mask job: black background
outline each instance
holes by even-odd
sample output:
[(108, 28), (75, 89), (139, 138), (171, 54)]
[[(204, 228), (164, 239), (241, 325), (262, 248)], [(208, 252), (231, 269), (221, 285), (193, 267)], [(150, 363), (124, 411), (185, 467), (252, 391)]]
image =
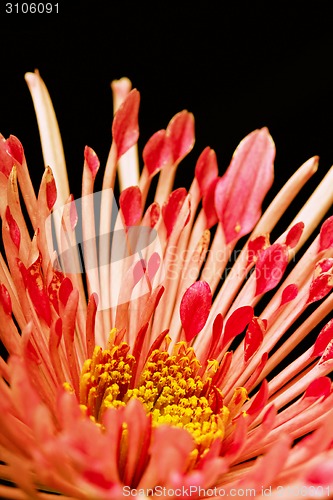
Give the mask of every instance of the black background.
[(6, 1), (1, 6), (0, 132), (5, 136), (13, 133), (22, 141), (33, 177), (39, 182), (44, 168), (32, 102), (23, 76), (37, 67), (51, 94), (62, 133), (72, 192), (79, 196), (84, 145), (92, 146), (104, 165), (110, 147), (112, 110), (110, 82), (123, 76), (128, 76), (141, 94), (139, 122), (141, 133), (139, 143), (141, 148), (154, 132), (165, 127), (174, 114), (185, 108), (194, 113), (196, 126), (196, 145), (181, 169), (177, 183), (188, 185), (197, 158), (204, 147), (209, 146), (216, 150), (221, 174), (226, 169), (235, 148), (243, 137), (256, 128), (265, 126), (269, 128), (277, 147), (275, 167), (276, 179), (270, 199), (294, 171), (306, 160), (315, 154), (320, 156), (320, 170), (299, 198), (299, 204), (308, 195), (333, 162), (333, 106), (332, 99), (333, 77), (333, 18), (329, 1), (319, 1), (306, 6), (303, 1), (277, 2), (198, 2), (91, 2), (87, 4), (59, 0), (59, 14), (6, 14)]

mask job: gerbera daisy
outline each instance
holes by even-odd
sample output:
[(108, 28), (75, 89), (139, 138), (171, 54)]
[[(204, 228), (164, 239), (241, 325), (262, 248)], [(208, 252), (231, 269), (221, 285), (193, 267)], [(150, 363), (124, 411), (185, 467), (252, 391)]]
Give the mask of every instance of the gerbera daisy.
[[(38, 121), (45, 166), (37, 197), (30, 178), (23, 147), (15, 136), (0, 139), (0, 210), (4, 251), (0, 256), (0, 336), (6, 354), (0, 359), (0, 470), (2, 498), (51, 498), (55, 493), (70, 498), (118, 500), (125, 497), (210, 498), (256, 496), (298, 497), (330, 496), (333, 490), (333, 395), (330, 374), (333, 364), (333, 321), (330, 317), (333, 299), (333, 217), (325, 218), (333, 199), (331, 170), (275, 242), (269, 236), (289, 205), (317, 169), (318, 157), (309, 158), (294, 174), (262, 215), (261, 205), (273, 181), (275, 146), (267, 128), (253, 131), (240, 142), (225, 173), (220, 176), (215, 152), (207, 146), (195, 161), (195, 177), (189, 189), (173, 188), (177, 167), (192, 150), (195, 139), (193, 115), (185, 109), (151, 137), (137, 158), (139, 93), (126, 78), (112, 82), (115, 113), (112, 128), (112, 144), (103, 175), (102, 192), (93, 192), (100, 165), (97, 154), (88, 146), (84, 151), (81, 198), (75, 201), (70, 191), (59, 130), (49, 94), (37, 71), (26, 75)], [(115, 200), (114, 189), (119, 179), (120, 199)], [(307, 248), (302, 246), (312, 236)]]

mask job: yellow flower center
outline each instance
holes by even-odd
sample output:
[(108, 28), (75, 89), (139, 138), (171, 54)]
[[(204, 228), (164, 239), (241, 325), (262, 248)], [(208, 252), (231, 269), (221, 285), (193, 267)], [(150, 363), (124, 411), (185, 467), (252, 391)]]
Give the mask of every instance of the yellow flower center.
[(80, 380), (80, 403), (90, 416), (100, 423), (107, 408), (115, 408), (126, 405), (132, 397), (141, 401), (147, 412), (151, 414), (153, 426), (165, 424), (183, 428), (190, 432), (196, 442), (199, 454), (205, 451), (216, 438), (223, 439), (228, 422), (235, 416), (247, 398), (247, 394), (244, 388), (236, 389), (234, 396), (228, 406), (223, 405), (223, 396), (219, 388), (213, 385), (213, 378), (219, 367), (217, 360), (210, 361), (204, 371), (192, 348), (184, 342), (178, 342), (174, 347), (171, 354), (165, 351), (157, 349), (152, 352), (138, 374), (136, 365), (137, 361), (130, 351), (129, 345), (125, 343), (104, 350), (96, 345), (92, 358), (85, 361)]

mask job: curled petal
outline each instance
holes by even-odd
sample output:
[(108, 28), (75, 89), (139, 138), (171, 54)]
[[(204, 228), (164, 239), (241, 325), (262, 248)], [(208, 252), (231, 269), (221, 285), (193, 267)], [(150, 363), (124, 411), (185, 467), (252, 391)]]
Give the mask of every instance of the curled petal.
[(248, 243), (247, 252), (248, 256), (247, 265), (248, 266), (257, 261), (259, 253), (269, 247), (270, 243), (269, 242), (269, 234), (264, 234), (251, 239)]
[(321, 330), (318, 336), (314, 345), (313, 350), (312, 356), (314, 357), (321, 356), (330, 342), (333, 340), (333, 319), (331, 319)]
[(11, 299), (8, 291), (6, 287), (2, 284), (0, 286), (0, 302), (6, 315), (10, 316), (12, 313), (12, 308)]
[(264, 322), (260, 318), (255, 317), (251, 321), (247, 329), (245, 337), (244, 354), (244, 360), (246, 364), (249, 360), (258, 349), (262, 343), (264, 334), (266, 330), (266, 326)]
[(174, 191), (170, 194), (168, 199), (162, 208), (162, 214), (163, 218), (167, 231), (167, 237), (169, 237), (177, 220), (177, 218), (187, 195), (187, 192), (185, 188), (179, 188)]
[(18, 225), (12, 215), (9, 206), (7, 206), (6, 211), (6, 221), (8, 225), (9, 229), (10, 236), (17, 249), (19, 249), (20, 245), (21, 237), (21, 233)]
[(256, 296), (264, 293), (274, 288), (280, 281), (284, 273), (288, 263), (288, 253), (287, 249), (284, 245), (274, 244), (262, 252), (259, 256), (256, 266)]
[(296, 284), (290, 284), (284, 289), (282, 293), (280, 306), (281, 306), (289, 302), (298, 296), (298, 288)]
[(215, 225), (218, 221), (218, 219), (214, 201), (214, 196), (216, 187), (218, 182), (218, 178), (214, 179), (207, 189), (202, 201), (203, 208), (207, 221), (207, 228), (210, 228)]
[(166, 134), (166, 130), (160, 130), (153, 135), (148, 141), (143, 150), (143, 157), (144, 163), (148, 170), (150, 176), (154, 175), (164, 167), (173, 163), (173, 154), (170, 139)]
[(216, 180), (218, 176), (218, 168), (216, 155), (215, 151), (208, 147), (206, 147), (198, 158), (195, 169), (195, 176), (198, 182), (200, 190), (201, 196), (205, 196), (206, 193), (212, 182)]
[(253, 318), (254, 312), (253, 308), (250, 306), (242, 306), (237, 309), (231, 314), (226, 323), (224, 333), (223, 344), (225, 345), (231, 340), (244, 331), (244, 330)]
[(235, 152), (230, 165), (223, 177), (218, 182), (215, 193), (215, 203), (218, 216), (223, 228), (227, 244), (240, 238), (251, 231), (261, 215), (261, 205), (266, 194), (273, 182), (273, 163), (275, 155), (275, 147), (267, 128), (254, 131), (250, 134), (240, 143)]
[(87, 146), (86, 146), (84, 150), (84, 155), (85, 163), (89, 169), (93, 178), (94, 180), (96, 176), (99, 169), (100, 163), (98, 158), (97, 155), (93, 149)]
[(137, 224), (140, 220), (142, 216), (142, 198), (140, 188), (137, 186), (132, 186), (123, 190), (120, 195), (119, 202), (124, 218), (125, 226), (133, 226)]
[(333, 285), (333, 278), (331, 273), (324, 273), (319, 275), (319, 276), (312, 280), (310, 287), (309, 295), (307, 303), (310, 304), (321, 299), (327, 295), (332, 289)]
[(201, 331), (207, 321), (212, 301), (212, 296), (210, 288), (207, 282), (202, 281), (198, 281), (189, 288), (186, 291), (182, 299), (180, 306), (180, 313), (181, 321), (185, 334), (186, 340), (189, 342)]
[(287, 235), (285, 243), (288, 247), (293, 248), (297, 245), (302, 235), (304, 227), (304, 223), (302, 222), (298, 222), (300, 223), (295, 224), (289, 231)]
[(124, 154), (129, 149), (136, 144), (139, 136), (138, 115), (140, 100), (140, 94), (136, 89), (132, 89), (129, 93), (125, 100), (121, 105), (115, 114), (112, 127), (112, 134), (117, 147), (117, 152), (118, 158)]
[(21, 143), (16, 136), (12, 135), (10, 135), (8, 139), (6, 141), (7, 150), (8, 154), (12, 157), (14, 161), (20, 165), (22, 165), (22, 164), (24, 160), (24, 152), (23, 147)]
[(333, 216), (331, 216), (322, 224), (320, 232), (319, 251), (321, 251), (332, 247), (333, 245)]
[(174, 163), (178, 163), (182, 159), (191, 151), (194, 145), (195, 140), (194, 129), (194, 118), (193, 114), (185, 110), (178, 113), (170, 120), (166, 130), (167, 135), (170, 139), (170, 143), (172, 148), (173, 160)]
[(46, 198), (47, 204), (49, 211), (51, 211), (56, 201), (57, 197), (57, 191), (55, 181), (52, 172), (50, 168), (46, 168), (45, 172), (46, 192)]

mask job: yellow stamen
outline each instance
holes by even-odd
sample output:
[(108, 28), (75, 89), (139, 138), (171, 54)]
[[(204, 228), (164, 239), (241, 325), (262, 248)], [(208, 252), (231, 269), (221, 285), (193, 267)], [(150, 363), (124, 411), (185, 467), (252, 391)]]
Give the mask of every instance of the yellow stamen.
[(96, 345), (92, 358), (85, 361), (80, 380), (80, 403), (99, 424), (106, 409), (124, 406), (133, 398), (139, 399), (152, 418), (152, 426), (165, 424), (186, 429), (196, 441), (199, 456), (209, 448), (214, 440), (224, 438), (226, 426), (240, 411), (248, 396), (244, 388), (237, 388), (228, 407), (221, 404), (223, 396), (220, 390), (212, 384), (212, 380), (219, 367), (217, 360), (210, 360), (203, 375), (198, 375), (202, 367), (193, 350), (184, 341), (174, 345), (172, 353), (157, 349), (151, 353), (143, 368), (135, 387), (132, 379), (134, 366), (136, 362), (135, 357), (129, 353), (130, 347), (125, 343), (103, 350)]

